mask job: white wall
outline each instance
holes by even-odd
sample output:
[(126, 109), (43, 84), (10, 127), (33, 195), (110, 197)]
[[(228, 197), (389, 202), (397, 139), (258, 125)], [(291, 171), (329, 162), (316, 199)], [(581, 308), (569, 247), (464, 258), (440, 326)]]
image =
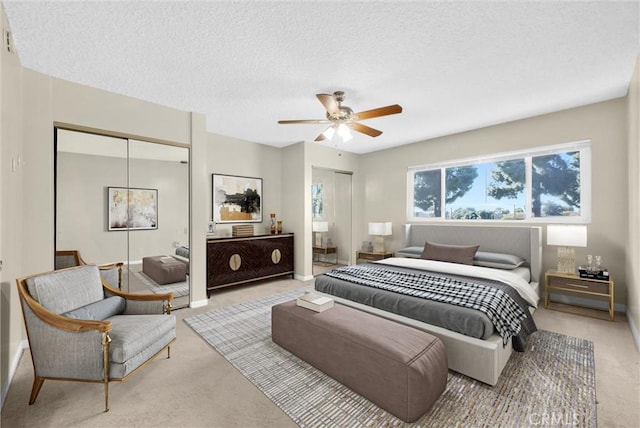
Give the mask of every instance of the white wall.
[[(206, 195), (208, 218), (212, 218), (211, 174), (222, 174), (262, 178), (262, 193), (261, 206), (263, 223), (247, 223), (253, 225), (255, 234), (270, 233), (270, 213), (276, 213), (276, 220), (283, 220), (283, 232), (287, 233), (291, 231), (281, 204), (282, 195), (281, 178), (282, 162), (280, 149), (273, 147), (214, 134), (208, 134), (207, 153), (207, 171), (209, 184)], [(216, 234), (224, 234), (231, 235), (231, 223), (216, 225)]]
[[(23, 225), (22, 206), (22, 180), (24, 168), (22, 159), (22, 69), (17, 55), (9, 53), (3, 47), (0, 51), (0, 258), (3, 262), (3, 268), (0, 273), (0, 408), (4, 401), (10, 381), (19, 360), (21, 343), (23, 338), (22, 315), (17, 294), (15, 278), (22, 274), (22, 258), (23, 244), (22, 231)], [(0, 4), (1, 30), (10, 29), (2, 4)]]
[(628, 119), (628, 172), (629, 190), (628, 194), (629, 204), (629, 213), (628, 230), (629, 238), (627, 250), (626, 264), (628, 297), (628, 317), (636, 342), (636, 346), (640, 351), (640, 225), (640, 56), (639, 54), (631, 81), (627, 97)]
[[(363, 206), (363, 214), (356, 230), (360, 240), (366, 239), (366, 222), (383, 218), (393, 222), (393, 238), (386, 241), (388, 249), (395, 251), (401, 247), (401, 225), (406, 222), (406, 191), (407, 167), (412, 166), (524, 149), (589, 139), (592, 143), (592, 220), (588, 227), (588, 248), (576, 248), (576, 256), (579, 263), (589, 254), (602, 255), (604, 265), (608, 268), (615, 282), (615, 301), (620, 305), (627, 304), (627, 285), (625, 255), (628, 230), (627, 117), (625, 98), (608, 101), (498, 125), (363, 155), (361, 161), (362, 193), (356, 193), (356, 204)], [(543, 270), (556, 266), (556, 247), (544, 246), (543, 251)]]

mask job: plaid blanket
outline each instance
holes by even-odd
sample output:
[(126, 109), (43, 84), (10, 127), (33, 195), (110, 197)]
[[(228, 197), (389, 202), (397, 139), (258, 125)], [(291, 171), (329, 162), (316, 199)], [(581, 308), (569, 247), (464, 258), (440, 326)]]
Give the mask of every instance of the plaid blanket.
[(366, 286), (478, 310), (485, 314), (492, 323), (505, 344), (513, 337), (513, 345), (515, 350), (519, 351), (524, 349), (528, 335), (537, 330), (527, 308), (527, 303), (510, 287), (498, 281), (486, 279), (477, 279), (455, 275), (441, 274), (436, 272), (418, 271), (410, 271), (372, 264), (364, 264), (337, 268), (324, 275)]

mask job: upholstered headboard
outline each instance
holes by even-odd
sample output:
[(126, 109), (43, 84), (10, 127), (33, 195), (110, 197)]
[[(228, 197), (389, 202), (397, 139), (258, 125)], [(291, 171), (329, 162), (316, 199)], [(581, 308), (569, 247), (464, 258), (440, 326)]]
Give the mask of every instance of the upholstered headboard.
[(407, 224), (403, 226), (404, 231), (405, 247), (418, 246), (424, 246), (426, 240), (433, 242), (456, 245), (480, 245), (478, 251), (496, 252), (516, 255), (527, 260), (530, 266), (532, 282), (540, 282), (542, 255), (542, 235), (540, 227), (532, 226), (493, 226), (425, 224)]

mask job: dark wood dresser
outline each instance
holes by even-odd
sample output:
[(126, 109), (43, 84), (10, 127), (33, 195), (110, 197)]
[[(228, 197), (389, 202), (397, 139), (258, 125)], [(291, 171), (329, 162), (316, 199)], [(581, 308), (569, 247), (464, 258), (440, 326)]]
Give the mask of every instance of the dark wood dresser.
[(294, 235), (290, 234), (264, 235), (241, 237), (207, 238), (207, 297), (211, 290), (289, 274), (293, 277), (294, 269)]

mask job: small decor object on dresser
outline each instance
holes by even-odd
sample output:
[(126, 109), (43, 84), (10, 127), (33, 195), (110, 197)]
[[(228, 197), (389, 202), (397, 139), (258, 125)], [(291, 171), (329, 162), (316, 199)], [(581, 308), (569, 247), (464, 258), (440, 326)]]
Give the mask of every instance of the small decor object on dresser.
[(233, 225), (232, 228), (232, 236), (236, 237), (245, 236), (253, 236), (254, 234), (254, 229), (253, 225)]
[(322, 312), (333, 307), (334, 307), (334, 300), (328, 297), (322, 296), (315, 293), (311, 293), (309, 292), (297, 298), (297, 306), (303, 307), (318, 312)]

